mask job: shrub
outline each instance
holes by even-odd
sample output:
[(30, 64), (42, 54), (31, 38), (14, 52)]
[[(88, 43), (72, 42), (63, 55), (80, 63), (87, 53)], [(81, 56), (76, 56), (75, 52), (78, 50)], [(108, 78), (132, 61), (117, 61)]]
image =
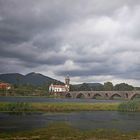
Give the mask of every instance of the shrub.
[(139, 108), (140, 110), (140, 101), (138, 100), (132, 100), (130, 101), (121, 103), (118, 107), (118, 110), (121, 111), (130, 111), (131, 112), (140, 111)]
[(32, 111), (32, 108), (30, 104), (28, 103), (22, 102), (18, 102), (16, 103), (8, 103), (5, 110), (9, 112), (16, 113), (23, 113)]

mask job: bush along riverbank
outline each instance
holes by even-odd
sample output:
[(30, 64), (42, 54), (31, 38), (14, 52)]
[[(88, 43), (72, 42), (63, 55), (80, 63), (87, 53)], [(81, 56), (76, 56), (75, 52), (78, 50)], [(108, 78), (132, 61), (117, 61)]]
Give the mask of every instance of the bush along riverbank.
[(118, 109), (119, 111), (130, 112), (136, 112), (140, 111), (140, 100), (130, 100), (132, 101), (124, 102), (119, 104)]
[(0, 103), (0, 112), (8, 112), (12, 114), (12, 113), (15, 114), (21, 114), (28, 113), (34, 111), (34, 110), (30, 103), (21, 102), (17, 102), (15, 103)]

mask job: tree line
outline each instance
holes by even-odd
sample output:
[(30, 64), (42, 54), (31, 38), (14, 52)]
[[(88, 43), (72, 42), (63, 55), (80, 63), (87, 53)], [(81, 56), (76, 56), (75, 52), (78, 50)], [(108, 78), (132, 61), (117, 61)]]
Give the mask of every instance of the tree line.
[(131, 91), (136, 89), (137, 90), (139, 89), (134, 87), (133, 86), (126, 83), (120, 83), (115, 85), (114, 86), (112, 82), (106, 82), (103, 84), (91, 85), (87, 83), (84, 83), (80, 85), (71, 85), (70, 88), (71, 91)]

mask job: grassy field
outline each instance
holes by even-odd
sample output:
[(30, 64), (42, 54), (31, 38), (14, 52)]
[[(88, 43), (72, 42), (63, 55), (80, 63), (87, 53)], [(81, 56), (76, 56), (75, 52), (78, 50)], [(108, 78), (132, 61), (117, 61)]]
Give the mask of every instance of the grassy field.
[(69, 111), (67, 112), (72, 111), (94, 111), (101, 110), (99, 111), (103, 110), (103, 111), (107, 110), (110, 111), (108, 110), (114, 111), (112, 110), (117, 110), (118, 108), (119, 103), (23, 103), (25, 102), (17, 103), (11, 103), (1, 102), (0, 105), (0, 111), (3, 112), (29, 112), (27, 111), (32, 112), (32, 111), (37, 112), (64, 112)]
[(52, 122), (47, 128), (43, 128), (30, 131), (19, 132), (7, 133), (0, 133), (0, 140), (139, 140), (140, 138), (140, 132), (125, 133), (114, 130), (107, 130), (99, 129), (92, 131), (82, 131), (71, 127), (71, 125), (66, 123), (57, 123), (53, 124)]
[(44, 104), (40, 103), (36, 103), (34, 104), (33, 102), (32, 107), (37, 109), (39, 111), (52, 111), (56, 112), (71, 111), (87, 111), (102, 110), (117, 110), (118, 106), (118, 103), (46, 103)]
[(61, 112), (78, 111), (128, 111), (126, 112), (131, 111), (132, 112), (140, 111), (140, 100), (131, 100), (133, 101), (129, 101), (120, 103), (69, 103), (64, 102), (58, 103), (33, 103), (17, 102), (13, 103), (15, 102), (8, 103), (10, 102), (0, 102), (0, 112)]

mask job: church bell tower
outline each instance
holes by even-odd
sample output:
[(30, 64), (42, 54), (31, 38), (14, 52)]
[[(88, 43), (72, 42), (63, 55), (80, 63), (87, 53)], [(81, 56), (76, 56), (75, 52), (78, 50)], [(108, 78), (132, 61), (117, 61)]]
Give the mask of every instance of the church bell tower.
[(69, 76), (66, 76), (65, 79), (65, 83), (66, 91), (69, 91), (70, 89), (70, 80)]

